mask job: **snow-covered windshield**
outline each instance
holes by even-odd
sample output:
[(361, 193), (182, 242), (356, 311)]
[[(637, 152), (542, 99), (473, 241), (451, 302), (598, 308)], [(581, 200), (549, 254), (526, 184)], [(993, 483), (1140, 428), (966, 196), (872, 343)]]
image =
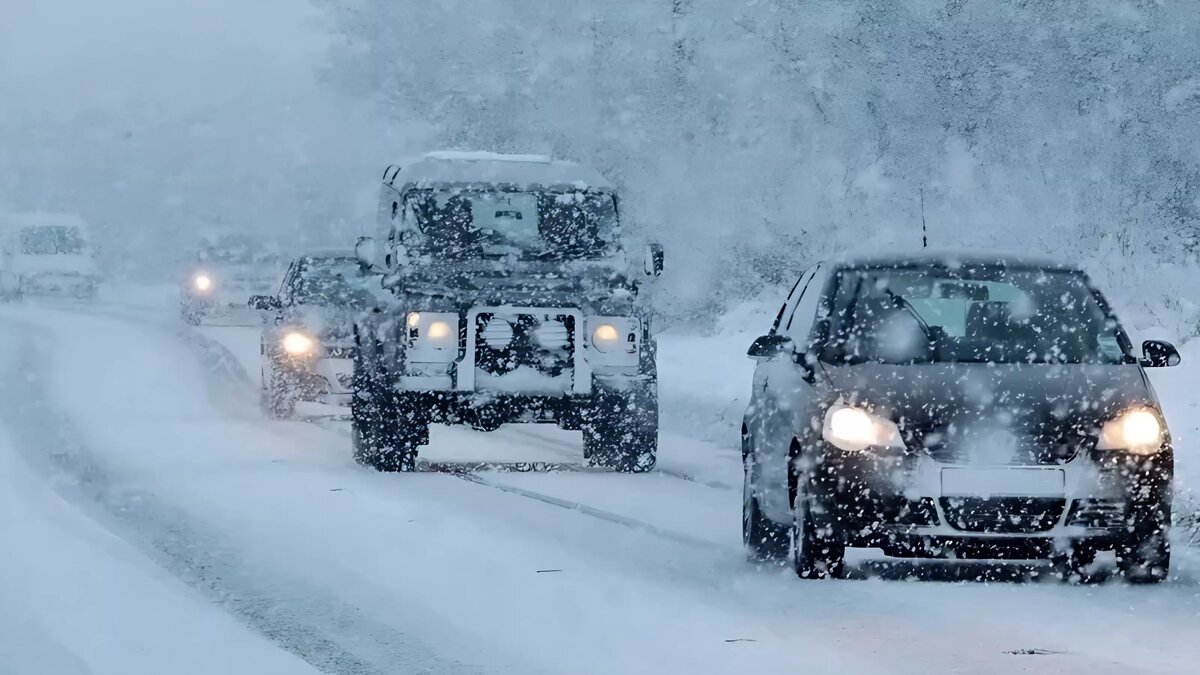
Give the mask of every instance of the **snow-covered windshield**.
[(528, 192), (510, 191), (425, 190), (411, 193), (406, 202), (406, 211), (429, 240), (430, 247), (441, 255), (460, 257), (515, 254), (548, 258), (581, 258), (598, 257), (612, 252), (617, 226), (616, 205), (611, 195), (594, 192)]
[(203, 263), (222, 265), (262, 265), (273, 266), (279, 263), (280, 257), (278, 253), (270, 250), (261, 242), (254, 238), (242, 236), (228, 236), (209, 241), (203, 242), (198, 253), (198, 260)]
[(20, 249), (22, 254), (31, 255), (77, 255), (82, 254), (86, 246), (86, 241), (78, 227), (70, 226), (38, 226), (23, 229), (20, 233)]
[(1128, 339), (1081, 274), (1065, 271), (996, 267), (954, 269), (934, 268), (865, 269), (844, 271), (837, 275), (824, 361), (845, 364), (869, 362), (889, 363), (954, 362), (1015, 363), (1100, 363), (1117, 364), (1127, 362)]
[(363, 307), (370, 303), (376, 291), (380, 289), (380, 276), (363, 272), (360, 264), (353, 258), (325, 258), (311, 257), (303, 259), (299, 273), (294, 283), (294, 302), (300, 304), (336, 306)]

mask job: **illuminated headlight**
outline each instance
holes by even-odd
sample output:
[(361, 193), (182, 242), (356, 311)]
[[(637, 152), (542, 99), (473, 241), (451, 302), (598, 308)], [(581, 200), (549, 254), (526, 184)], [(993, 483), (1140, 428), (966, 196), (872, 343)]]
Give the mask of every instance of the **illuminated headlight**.
[(292, 331), (285, 334), (282, 340), (282, 346), (285, 352), (294, 356), (300, 356), (312, 353), (315, 347), (315, 341), (307, 335), (297, 331)]
[(636, 354), (639, 349), (639, 339), (640, 323), (636, 318), (626, 317), (595, 317), (589, 321), (592, 347), (598, 352), (606, 354), (619, 353)]
[(897, 449), (904, 449), (898, 428), (894, 422), (859, 408), (837, 403), (825, 413), (823, 428), (823, 438), (834, 446), (846, 451), (855, 452), (874, 447)]
[(1164, 438), (1164, 428), (1159, 416), (1155, 411), (1147, 408), (1137, 408), (1126, 412), (1102, 425), (1097, 449), (1106, 450), (1124, 450), (1138, 454), (1153, 454), (1161, 449)]
[(213, 280), (207, 275), (202, 273), (196, 275), (193, 279), (193, 285), (196, 290), (202, 293), (205, 293), (211, 290), (213, 286)]
[(440, 352), (447, 351), (457, 354), (459, 339), (459, 318), (457, 314), (447, 313), (419, 312), (409, 313), (406, 319), (407, 343), (410, 349), (421, 351), (432, 350)]

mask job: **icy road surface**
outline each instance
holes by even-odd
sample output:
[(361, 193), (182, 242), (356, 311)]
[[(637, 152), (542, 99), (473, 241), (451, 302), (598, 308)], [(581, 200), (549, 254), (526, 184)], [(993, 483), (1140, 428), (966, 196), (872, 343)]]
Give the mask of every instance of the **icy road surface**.
[[(750, 567), (739, 550), (740, 468), (736, 450), (665, 435), (660, 471), (642, 477), (583, 472), (380, 475), (354, 465), (343, 423), (270, 422), (257, 410), (257, 335), (252, 328), (188, 329), (176, 324), (169, 312), (114, 307), (79, 310), (23, 307), (0, 310), (0, 346), (4, 346), (0, 467), (0, 672), (41, 673), (256, 672), (608, 674), (737, 673), (1172, 673), (1195, 672), (1200, 656), (1200, 567), (1190, 555), (1178, 555), (1175, 578), (1160, 587), (1138, 588), (1115, 582), (1087, 587), (1018, 582), (1029, 570), (1017, 566), (991, 583), (947, 583), (979, 572), (975, 567), (857, 565), (853, 582), (801, 583), (787, 570)], [(578, 436), (543, 428), (509, 427), (491, 435), (439, 428), (426, 455), (431, 460), (578, 462)], [(898, 580), (914, 570), (919, 581)]]

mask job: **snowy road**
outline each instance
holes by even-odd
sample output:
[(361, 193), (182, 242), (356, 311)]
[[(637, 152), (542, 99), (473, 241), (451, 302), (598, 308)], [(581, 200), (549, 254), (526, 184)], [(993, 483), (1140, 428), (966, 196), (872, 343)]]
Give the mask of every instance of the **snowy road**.
[[(344, 429), (335, 423), (270, 422), (258, 413), (250, 366), (258, 342), (251, 329), (225, 328), (190, 333), (144, 310), (75, 311), (26, 307), (0, 312), (0, 333), (5, 349), (0, 445), (0, 622), (0, 672), (181, 672), (180, 661), (201, 672), (497, 673), (618, 673), (951, 672), (1176, 673), (1193, 671), (1200, 662), (1200, 564), (1180, 555), (1174, 580), (1158, 588), (1133, 588), (1117, 582), (1088, 587), (1020, 582), (1021, 568), (993, 583), (946, 583), (979, 570), (923, 565), (916, 581), (898, 581), (912, 566), (889, 570), (870, 560), (858, 565), (855, 582), (799, 583), (788, 571), (749, 567), (739, 551), (740, 469), (736, 452), (676, 436), (665, 436), (660, 471), (642, 477), (581, 472), (379, 475), (353, 465)], [(488, 436), (457, 430), (437, 430), (427, 456), (434, 460), (574, 461), (577, 437), (548, 429), (508, 428)]]

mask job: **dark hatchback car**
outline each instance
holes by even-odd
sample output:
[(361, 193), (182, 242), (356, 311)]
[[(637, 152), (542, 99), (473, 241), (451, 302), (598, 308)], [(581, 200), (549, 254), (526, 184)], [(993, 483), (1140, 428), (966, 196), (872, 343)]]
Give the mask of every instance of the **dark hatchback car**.
[(1130, 581), (1159, 582), (1168, 576), (1173, 450), (1162, 412), (1144, 368), (1178, 364), (1180, 355), (1168, 342), (1146, 341), (1138, 354), (1105, 299), (1080, 270), (1051, 263), (977, 257), (918, 256), (820, 263), (800, 277), (767, 335), (755, 340), (749, 355), (758, 361), (743, 429), (745, 479), (743, 534), (752, 559), (790, 559), (802, 578), (841, 577), (846, 547), (880, 547), (889, 556), (979, 559), (1050, 559), (1064, 579), (1089, 579), (1098, 551), (1115, 551), (1119, 569)]

